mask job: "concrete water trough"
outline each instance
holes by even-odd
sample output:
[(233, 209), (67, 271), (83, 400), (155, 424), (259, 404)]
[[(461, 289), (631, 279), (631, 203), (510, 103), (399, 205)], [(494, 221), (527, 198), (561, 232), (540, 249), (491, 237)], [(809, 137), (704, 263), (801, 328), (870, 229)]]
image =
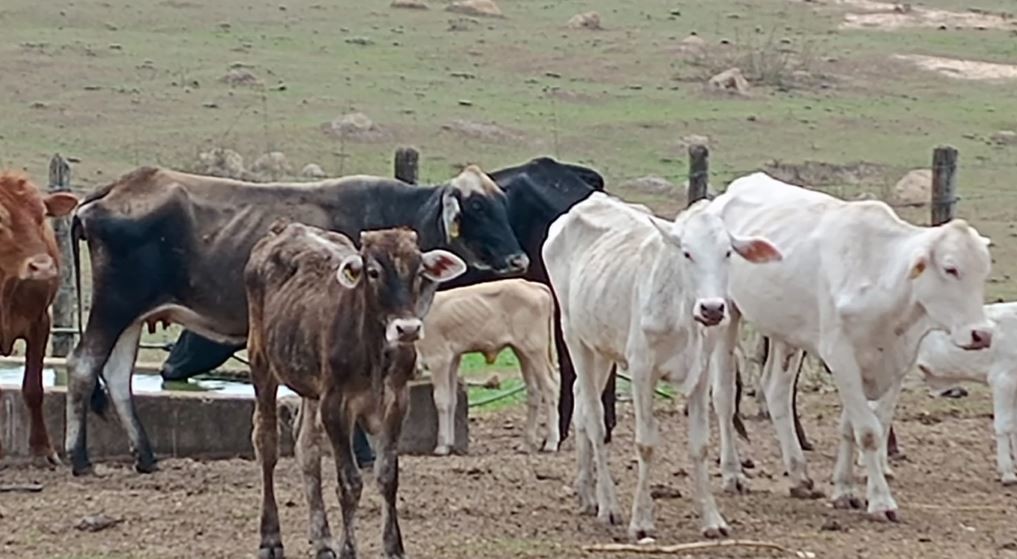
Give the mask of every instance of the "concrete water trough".
[[(254, 403), (252, 386), (246, 382), (222, 380), (200, 380), (188, 382), (165, 382), (157, 374), (136, 373), (133, 378), (136, 407), (158, 457), (226, 458), (254, 456), (251, 438)], [(23, 368), (9, 362), (0, 366), (0, 434), (6, 461), (23, 461), (28, 459), (28, 415), (20, 391)], [(410, 383), (410, 409), (404, 422), (399, 452), (406, 454), (429, 454), (437, 441), (437, 416), (429, 380), (415, 380)], [(107, 420), (88, 413), (88, 443), (91, 456), (97, 461), (130, 458), (126, 436), (111, 408)], [(59, 450), (63, 445), (66, 397), (66, 377), (54, 367), (44, 370), (44, 413), (51, 438)], [(292, 424), (299, 400), (292, 392), (280, 388), (280, 449), (283, 455), (293, 455)], [(456, 452), (466, 452), (468, 445), (467, 395), (464, 387), (460, 384), (455, 422)], [(63, 364), (49, 360), (49, 366)]]

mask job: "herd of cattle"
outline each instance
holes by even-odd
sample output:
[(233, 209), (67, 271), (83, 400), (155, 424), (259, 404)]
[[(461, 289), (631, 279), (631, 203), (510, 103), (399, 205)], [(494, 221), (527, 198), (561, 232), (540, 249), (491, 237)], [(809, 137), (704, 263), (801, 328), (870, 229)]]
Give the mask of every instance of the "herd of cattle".
[[(297, 453), (308, 501), (310, 538), (317, 557), (355, 557), (354, 519), (363, 484), (350, 443), (357, 424), (373, 435), (378, 456), (374, 471), (383, 498), (383, 552), (389, 559), (405, 556), (396, 510), (399, 435), (408, 402), (407, 383), (422, 365), (431, 371), (439, 424), (436, 455), (451, 452), (458, 361), (468, 351), (493, 356), (508, 346), (517, 353), (529, 396), (525, 437), (531, 447), (555, 452), (574, 424), (578, 462), (576, 489), (581, 510), (610, 525), (622, 520), (606, 453), (615, 422), (614, 371), (621, 367), (631, 375), (639, 475), (628, 525), (631, 537), (641, 539), (655, 533), (650, 473), (658, 438), (652, 400), (657, 381), (669, 380), (687, 396), (691, 478), (704, 536), (721, 537), (731, 532), (712, 495), (707, 464), (710, 402), (718, 417), (723, 490), (738, 493), (748, 488), (737, 449), (739, 381), (735, 358), (741, 321), (749, 322), (770, 341), (760, 383), (795, 498), (819, 498), (796, 430), (795, 385), (804, 351), (818, 356), (832, 373), (842, 404), (832, 500), (837, 508), (865, 508), (874, 519), (897, 520), (898, 507), (887, 482), (887, 441), (904, 375), (916, 364), (932, 385), (974, 380), (992, 386), (999, 475), (1004, 484), (1017, 484), (1017, 372), (1010, 337), (1017, 334), (1017, 304), (983, 305), (990, 241), (961, 219), (934, 228), (906, 224), (882, 201), (844, 201), (758, 173), (737, 179), (716, 199), (699, 201), (670, 221), (605, 193), (603, 178), (593, 169), (542, 158), (488, 174), (471, 165), (445, 185), (417, 186), (386, 178), (357, 176), (300, 184), (256, 184), (143, 167), (81, 199), (63, 193), (44, 195), (19, 173), (0, 175), (0, 354), (9, 355), (17, 338), (28, 341), (23, 392), (31, 420), (30, 450), (39, 460), (59, 463), (42, 421), (42, 361), (50, 326), (48, 309), (57, 288), (59, 262), (53, 232), (45, 218), (73, 214), (74, 261), (80, 291), (79, 241), (87, 241), (91, 262), (92, 307), (69, 364), (65, 451), (76, 476), (91, 471), (86, 440), (86, 407), (101, 411), (110, 400), (130, 442), (137, 472), (152, 472), (157, 462), (132, 400), (131, 379), (143, 327), (174, 322), (187, 328), (165, 366), (164, 377), (183, 378), (214, 368), (241, 347), (247, 347), (256, 397), (253, 441), (263, 474), (259, 558), (284, 556), (272, 479), (278, 446), (276, 393), (283, 384), (302, 397)], [(324, 430), (336, 460), (344, 533), (335, 547), (323, 505), (319, 443)], [(854, 487), (855, 452), (868, 475), (864, 494)], [(542, 415), (547, 434), (537, 435)]]

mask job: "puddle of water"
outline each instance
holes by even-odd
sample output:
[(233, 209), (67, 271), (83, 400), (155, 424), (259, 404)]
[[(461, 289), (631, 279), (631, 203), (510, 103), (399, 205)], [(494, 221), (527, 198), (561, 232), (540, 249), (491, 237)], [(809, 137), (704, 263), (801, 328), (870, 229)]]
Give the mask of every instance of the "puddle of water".
[[(253, 387), (250, 383), (238, 381), (211, 379), (192, 379), (188, 381), (164, 381), (158, 374), (135, 373), (132, 378), (133, 393), (162, 393), (187, 391), (192, 392), (213, 392), (219, 394), (242, 397), (253, 398), (254, 394)], [(23, 375), (23, 368), (0, 369), (0, 384), (21, 386)], [(66, 373), (56, 371), (52, 369), (43, 369), (43, 387), (63, 386), (67, 384)], [(280, 387), (278, 397), (296, 395), (285, 387)]]

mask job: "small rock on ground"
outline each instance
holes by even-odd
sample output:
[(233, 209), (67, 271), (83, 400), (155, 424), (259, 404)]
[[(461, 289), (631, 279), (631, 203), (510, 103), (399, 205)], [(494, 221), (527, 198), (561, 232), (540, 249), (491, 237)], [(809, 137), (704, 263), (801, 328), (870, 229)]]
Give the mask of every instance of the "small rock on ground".
[(749, 84), (739, 68), (732, 68), (714, 76), (709, 79), (708, 84), (714, 90), (729, 92), (741, 95), (747, 95), (749, 90)]
[(305, 165), (301, 171), (301, 176), (306, 178), (319, 179), (324, 178), (327, 176), (324, 170), (318, 165), (314, 163), (310, 163)]
[(601, 18), (599, 13), (595, 11), (591, 11), (574, 15), (567, 23), (568, 27), (572, 29), (578, 29), (599, 30), (603, 29), (601, 22)]
[(393, 8), (426, 10), (430, 7), (421, 0), (393, 0), (389, 6)]
[(498, 6), (493, 0), (460, 0), (449, 5), (446, 9), (446, 11), (474, 16), (487, 17), (496, 17), (501, 18), (505, 17), (503, 13)]

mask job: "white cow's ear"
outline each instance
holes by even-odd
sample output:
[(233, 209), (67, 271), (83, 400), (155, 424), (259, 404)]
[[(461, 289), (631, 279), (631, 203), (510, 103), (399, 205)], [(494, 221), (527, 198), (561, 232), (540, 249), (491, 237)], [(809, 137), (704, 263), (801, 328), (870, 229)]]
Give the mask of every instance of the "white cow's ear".
[(680, 249), (682, 248), (680, 236), (666, 230), (658, 224), (655, 218), (651, 214), (648, 218), (651, 225), (655, 228), (665, 241), (670, 243)]
[(910, 269), (909, 276), (910, 279), (917, 279), (926, 270), (927, 266), (927, 259), (923, 256), (919, 256), (912, 265)]
[(336, 279), (342, 286), (348, 289), (353, 289), (361, 282), (364, 263), (361, 255), (351, 255), (344, 258), (340, 264), (336, 272)]
[(467, 267), (464, 261), (453, 253), (440, 249), (427, 252), (422, 255), (423, 275), (434, 282), (444, 282), (449, 281), (461, 275), (466, 272)]
[(760, 263), (779, 261), (783, 258), (782, 254), (775, 246), (765, 239), (757, 237), (742, 238), (730, 235), (732, 247), (737, 253), (749, 262)]
[(460, 236), (460, 230), (461, 207), (456, 192), (450, 188), (442, 195), (442, 220), (446, 238), (446, 243), (450, 243)]

